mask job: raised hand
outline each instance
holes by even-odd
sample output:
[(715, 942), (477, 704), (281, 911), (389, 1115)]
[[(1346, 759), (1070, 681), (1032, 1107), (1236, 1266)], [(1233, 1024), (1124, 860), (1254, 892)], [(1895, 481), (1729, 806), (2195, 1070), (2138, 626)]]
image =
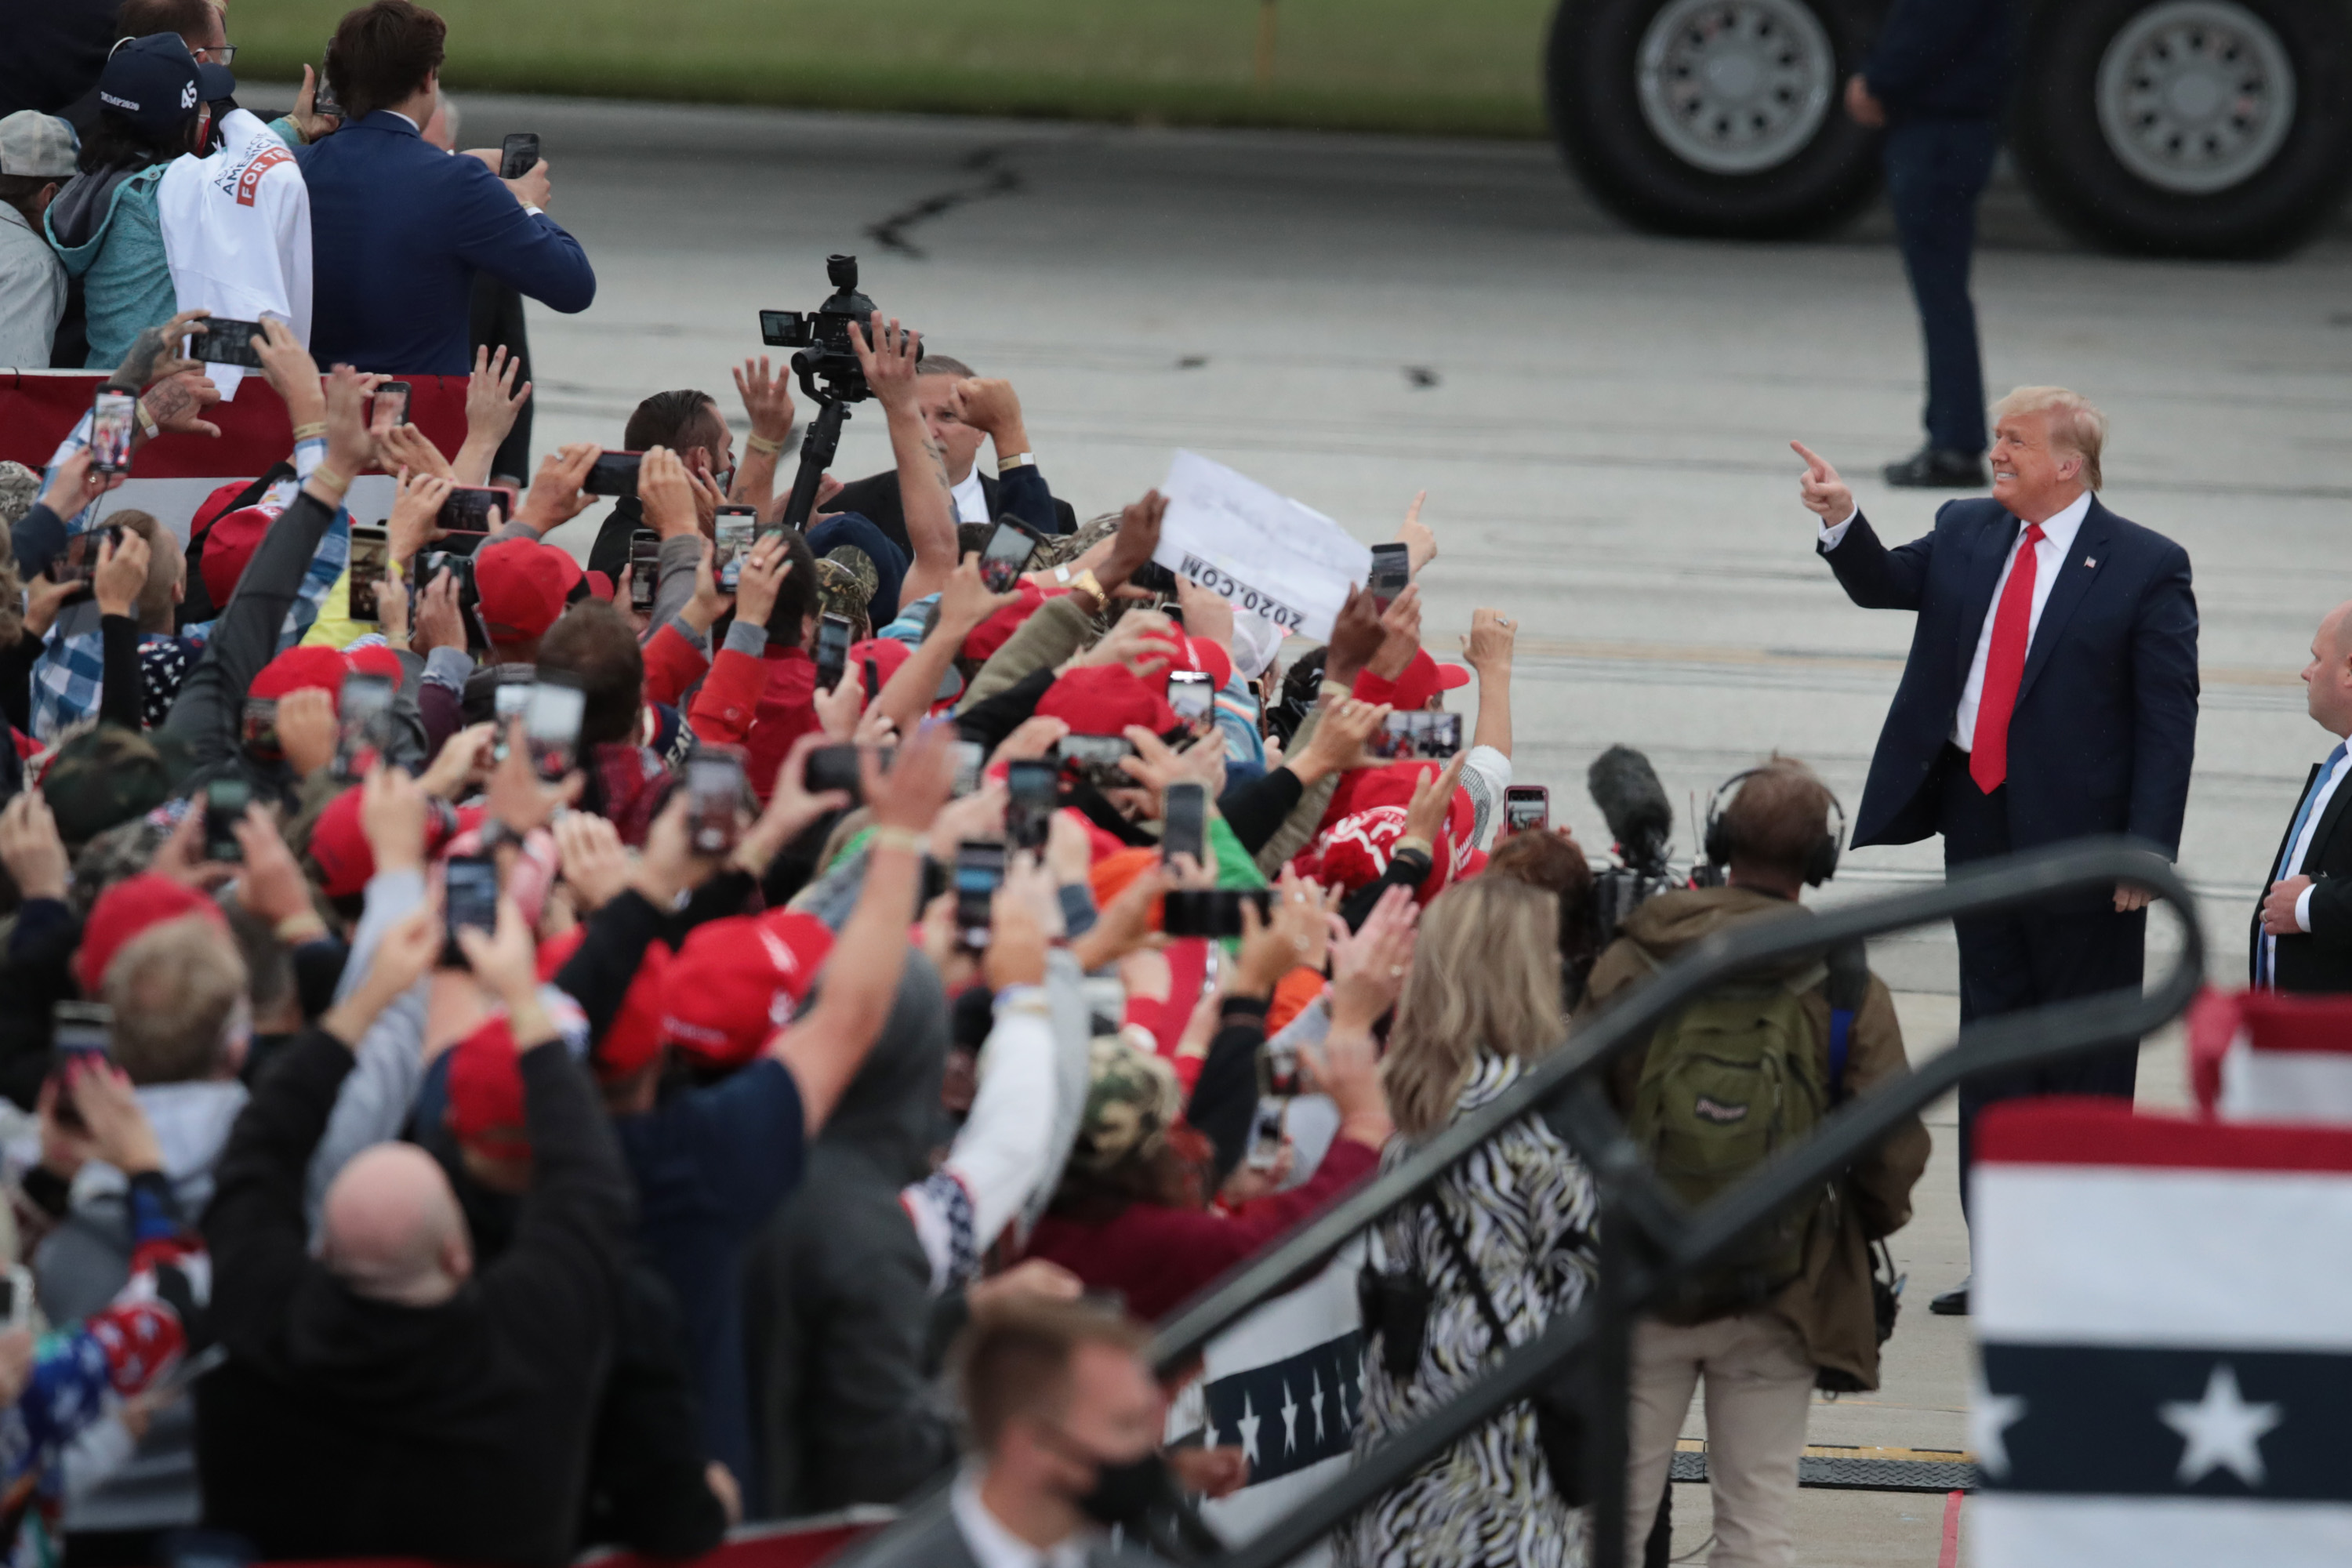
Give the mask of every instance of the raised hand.
[(886, 322), (878, 310), (872, 315), (870, 332), (853, 321), (850, 326), (852, 342), (869, 386), (887, 412), (910, 411), (915, 405), (920, 338), (914, 331), (903, 328), (896, 318)]
[(494, 353), (488, 347), (478, 347), (475, 363), (469, 378), (466, 407), (468, 447), (484, 447), (492, 453), (502, 444), (532, 394), (532, 383), (523, 382), (518, 390), (514, 384), (521, 363), (519, 355), (510, 360), (506, 348), (500, 345)]
[(1791, 447), (1809, 466), (1800, 480), (1800, 500), (1804, 506), (1822, 519), (1824, 527), (1835, 527), (1852, 519), (1858, 510), (1851, 490), (1832, 465), (1801, 443), (1791, 440)]
[(126, 528), (119, 536), (100, 538), (100, 558), (93, 581), (93, 590), (102, 616), (127, 616), (134, 614), (146, 581), (151, 552), (144, 536)]
[(1408, 548), (1410, 572), (1416, 576), (1437, 555), (1438, 550), (1433, 531), (1420, 520), (1427, 494), (1426, 489), (1417, 492), (1392, 542), (1405, 543)]
[(795, 420), (794, 407), (790, 393), (790, 376), (782, 371), (772, 371), (769, 358), (763, 355), (755, 360), (747, 358), (740, 368), (732, 373), (750, 423), (751, 436), (779, 444), (788, 437)]
[(593, 443), (572, 443), (543, 458), (540, 469), (514, 519), (541, 535), (579, 515), (593, 500), (581, 489), (602, 449)]

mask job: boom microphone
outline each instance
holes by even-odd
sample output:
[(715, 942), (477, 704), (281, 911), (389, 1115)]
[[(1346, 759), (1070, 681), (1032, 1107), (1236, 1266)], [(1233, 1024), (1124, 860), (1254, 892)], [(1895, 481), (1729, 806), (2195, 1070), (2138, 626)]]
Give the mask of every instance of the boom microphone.
[(1665, 874), (1665, 852), (1673, 824), (1672, 805), (1654, 771), (1644, 754), (1621, 744), (1612, 746), (1594, 760), (1588, 772), (1588, 792), (1601, 812), (1622, 858), (1628, 867), (1643, 877), (1660, 877)]

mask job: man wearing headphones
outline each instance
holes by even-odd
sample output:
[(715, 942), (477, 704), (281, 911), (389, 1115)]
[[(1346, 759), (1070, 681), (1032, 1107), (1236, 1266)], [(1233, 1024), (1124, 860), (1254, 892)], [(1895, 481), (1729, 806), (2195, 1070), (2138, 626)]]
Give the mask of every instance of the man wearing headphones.
[[(1807, 1209), (1634, 1330), (1628, 1474), (1628, 1541), (1646, 1540), (1696, 1384), (1704, 1376), (1717, 1565), (1785, 1565), (1795, 1562), (1790, 1521), (1812, 1390), (1854, 1392), (1876, 1388), (1879, 1360), (1870, 1246), (1908, 1222), (1911, 1190), (1927, 1165), (1930, 1138), (1915, 1116)], [(1613, 1069), (1611, 1097), (1661, 1178), (1686, 1202), (1702, 1203), (1812, 1129), (1838, 1102), (1909, 1070), (1890, 994), (1856, 950), (1753, 975), (1693, 1004)], [(1717, 790), (1706, 827), (1710, 885), (1665, 893), (1639, 905), (1593, 968), (1580, 1016), (1597, 1010), (1717, 930), (1761, 919), (1810, 918), (1798, 900), (1834, 874), (1844, 830), (1837, 800), (1804, 763), (1777, 756)]]

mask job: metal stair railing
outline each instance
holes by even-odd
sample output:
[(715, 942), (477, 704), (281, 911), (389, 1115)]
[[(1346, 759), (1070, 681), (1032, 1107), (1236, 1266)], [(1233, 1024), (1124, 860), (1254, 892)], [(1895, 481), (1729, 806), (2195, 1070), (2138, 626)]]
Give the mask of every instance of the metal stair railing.
[[(1968, 1079), (2049, 1064), (2147, 1036), (2182, 1014), (2203, 980), (2203, 943), (2191, 891), (2165, 859), (2120, 837), (2080, 841), (1955, 871), (1944, 885), (1799, 919), (1752, 922), (1706, 938), (1533, 1065), (1507, 1093), (1438, 1131), (1397, 1167), (1374, 1178), (1181, 1308), (1153, 1342), (1150, 1359), (1162, 1373), (1181, 1365), (1241, 1317), (1333, 1258), (1352, 1237), (1423, 1193), (1462, 1159), (1522, 1117), (1543, 1114), (1587, 1161), (1601, 1197), (1601, 1266), (1595, 1289), (1580, 1306), (1494, 1363), (1486, 1375), (1388, 1441), (1247, 1542), (1226, 1547), (1188, 1510), (1154, 1543), (1181, 1560), (1225, 1568), (1277, 1568), (1472, 1431), (1574, 1369), (1594, 1519), (1593, 1563), (1624, 1562), (1624, 1483), (1630, 1340), (1634, 1314), (1736, 1247), (1748, 1233), (1849, 1167), (1904, 1120)], [(1968, 1026), (1951, 1048), (1832, 1111), (1815, 1132), (1696, 1212), (1686, 1210), (1656, 1181), (1601, 1091), (1602, 1076), (1613, 1059), (1648, 1041), (1659, 1022), (1704, 993), (1746, 973), (1885, 933), (2105, 891), (2125, 882), (2149, 890), (2179, 918), (2181, 950), (2154, 988), (2085, 997)], [(892, 1545), (911, 1542), (947, 1504), (940, 1491), (849, 1558), (859, 1568), (913, 1563)]]

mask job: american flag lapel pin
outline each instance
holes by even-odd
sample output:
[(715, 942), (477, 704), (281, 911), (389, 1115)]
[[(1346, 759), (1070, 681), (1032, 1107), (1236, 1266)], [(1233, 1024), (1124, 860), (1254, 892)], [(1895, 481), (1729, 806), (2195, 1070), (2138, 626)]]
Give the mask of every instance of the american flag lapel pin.
[(2096, 558), (2086, 556), (2084, 560), (2084, 565), (2086, 569), (2095, 569), (2096, 563)]

